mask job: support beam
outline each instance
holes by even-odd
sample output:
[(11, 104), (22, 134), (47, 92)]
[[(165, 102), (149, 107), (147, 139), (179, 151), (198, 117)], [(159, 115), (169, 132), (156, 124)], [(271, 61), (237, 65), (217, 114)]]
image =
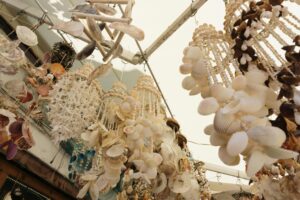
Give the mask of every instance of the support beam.
[(250, 180), (250, 179), (244, 171), (232, 169), (232, 168), (216, 165), (217, 164), (207, 163), (205, 161), (204, 169), (208, 170), (209, 171), (220, 173), (226, 175), (228, 175), (233, 177), (242, 178), (240, 179)]
[[(206, 0), (195, 0), (175, 21), (152, 43), (144, 52), (145, 56), (146, 59), (162, 45), (165, 41), (185, 23), (194, 13), (208, 1)], [(140, 58), (138, 61), (138, 63), (142, 63), (144, 61), (143, 60), (140, 56)]]

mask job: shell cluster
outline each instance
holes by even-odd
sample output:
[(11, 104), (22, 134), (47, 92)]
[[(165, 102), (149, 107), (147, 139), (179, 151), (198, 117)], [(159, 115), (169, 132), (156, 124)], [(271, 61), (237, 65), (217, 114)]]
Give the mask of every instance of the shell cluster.
[[(246, 162), (246, 172), (252, 178), (265, 166), (269, 166), (281, 159), (297, 158), (299, 149), (295, 143), (292, 147), (290, 140), (297, 141), (296, 136), (289, 137), (296, 132), (287, 132), (292, 129), (286, 126), (288, 122), (297, 124), (298, 116), (297, 104), (298, 92), (298, 73), (296, 69), (299, 53), (295, 50), (299, 37), (295, 33), (300, 30), (296, 24), (289, 21), (292, 28), (284, 25), (290, 16), (293, 20), (300, 21), (295, 15), (288, 11), (287, 7), (281, 5), (283, 1), (239, 1), (229, 1), (226, 7), (225, 28), (225, 34), (218, 32), (210, 25), (203, 24), (195, 30), (193, 40), (184, 51), (183, 63), (180, 67), (180, 73), (189, 75), (183, 79), (182, 87), (190, 92), (190, 95), (199, 94), (204, 98), (198, 108), (199, 114), (204, 115), (215, 114), (213, 123), (205, 128), (204, 132), (209, 135), (211, 144), (219, 147), (219, 157), (226, 165), (237, 165), (240, 161), (241, 154)], [(284, 58), (269, 39), (269, 35), (284, 46), (286, 61)], [(286, 38), (279, 36), (278, 30), (293, 40), (295, 44), (287, 47)], [(272, 58), (266, 49), (270, 50), (276, 59)], [(275, 114), (275, 121), (270, 118), (271, 114)], [(284, 97), (288, 102), (281, 102)], [(265, 43), (265, 48), (260, 44)]]

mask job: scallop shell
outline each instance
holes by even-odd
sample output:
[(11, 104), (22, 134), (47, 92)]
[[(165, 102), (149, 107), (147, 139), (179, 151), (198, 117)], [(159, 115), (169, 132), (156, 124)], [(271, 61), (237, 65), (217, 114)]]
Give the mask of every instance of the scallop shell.
[(28, 46), (34, 46), (38, 44), (38, 41), (37, 36), (32, 30), (27, 27), (23, 26), (17, 26), (16, 28), (16, 32), (17, 36), (20, 41)]
[(235, 90), (244, 90), (246, 88), (247, 84), (247, 78), (245, 76), (241, 75), (240, 75), (236, 77), (235, 77), (232, 82), (232, 88)]
[(274, 147), (279, 147), (283, 144), (286, 139), (286, 136), (284, 132), (280, 129), (276, 127), (268, 126), (257, 126), (253, 128), (252, 128), (247, 131), (247, 133), (250, 138), (263, 145)]
[(219, 157), (224, 164), (231, 166), (239, 164), (240, 160), (240, 157), (238, 156), (232, 156), (227, 153), (226, 148), (227, 147), (222, 146), (221, 148), (220, 146), (218, 153)]
[(98, 11), (99, 11), (105, 14), (112, 16), (116, 14), (117, 12), (114, 8), (102, 3), (95, 3), (94, 5)]
[(293, 151), (280, 148), (276, 147), (266, 147), (264, 150), (264, 151), (269, 157), (279, 159), (284, 159), (295, 158), (300, 154), (298, 153)]
[(208, 97), (201, 101), (200, 106), (199, 104), (198, 110), (199, 114), (204, 115), (208, 115), (214, 113), (219, 109), (219, 105), (217, 101), (214, 97)]
[(248, 143), (248, 136), (246, 132), (242, 131), (241, 132), (237, 132), (232, 135), (229, 140), (226, 147), (227, 153), (232, 156), (236, 156), (243, 152), (247, 147)]
[(192, 78), (194, 77), (188, 76), (184, 78), (182, 82), (182, 87), (187, 90), (190, 90), (196, 85), (196, 81)]
[(143, 40), (145, 36), (143, 30), (142, 30), (137, 27), (133, 25), (131, 25), (124, 23), (118, 22), (114, 22), (109, 25), (110, 27), (111, 28), (127, 34), (133, 38), (139, 41)]
[(261, 152), (259, 151), (254, 151), (251, 155), (248, 161), (246, 167), (247, 165), (246, 172), (249, 177), (254, 177), (257, 172), (264, 166), (264, 161), (265, 161), (267, 156)]
[(183, 64), (180, 66), (180, 70), (181, 74), (187, 74), (191, 73), (192, 69), (192, 64)]
[(219, 110), (216, 114), (214, 118), (214, 126), (215, 130), (219, 133), (224, 133), (233, 134), (231, 133), (237, 132), (241, 130), (241, 121), (237, 119), (234, 115), (228, 114), (224, 114)]
[(218, 101), (223, 102), (227, 101), (231, 99), (234, 93), (234, 90), (230, 88), (226, 88), (219, 84), (214, 84), (216, 85), (211, 86), (211, 95), (217, 99)]

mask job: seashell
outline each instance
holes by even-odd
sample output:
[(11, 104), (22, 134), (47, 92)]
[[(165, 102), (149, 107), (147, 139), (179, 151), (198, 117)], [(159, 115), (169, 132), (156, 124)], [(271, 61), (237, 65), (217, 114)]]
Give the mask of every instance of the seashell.
[(52, 73), (54, 77), (58, 78), (62, 76), (65, 72), (65, 70), (63, 66), (59, 63), (53, 63), (51, 64), (49, 69), (51, 73)]
[(10, 121), (9, 119), (10, 118), (4, 115), (0, 114), (0, 129), (2, 129), (8, 125)]
[(128, 0), (128, 2), (125, 9), (124, 13), (124, 17), (129, 18), (131, 18), (132, 13), (132, 9), (135, 3), (135, 0)]
[(231, 134), (235, 132), (237, 132), (241, 130), (241, 121), (234, 116), (235, 115), (227, 114), (223, 114), (219, 109), (216, 114), (214, 118), (214, 126), (215, 130), (219, 133), (226, 133)]
[(260, 70), (256, 69), (252, 69), (252, 70), (246, 73), (245, 72), (245, 76), (247, 79), (248, 83), (252, 83), (261, 84), (263, 85), (264, 83), (268, 78), (267, 74), (263, 72)]
[(214, 84), (216, 85), (211, 86), (211, 96), (215, 97), (218, 101), (223, 102), (227, 101), (231, 99), (234, 93), (234, 90), (230, 88), (226, 88), (219, 84)]
[(89, 182), (85, 184), (80, 190), (77, 195), (77, 198), (80, 199), (84, 198), (88, 191), (90, 186), (91, 182)]
[(98, 200), (99, 198), (100, 192), (98, 188), (97, 184), (93, 183), (90, 185), (89, 192), (89, 194), (92, 200)]
[(8, 60), (14, 62), (20, 61), (22, 59), (26, 58), (24, 52), (19, 48), (15, 48), (11, 49), (7, 52), (0, 52), (0, 54)]
[(87, 142), (87, 145), (91, 147), (95, 146), (99, 141), (99, 134), (98, 130), (90, 132), (85, 132), (81, 134), (81, 139)]
[(5, 117), (11, 118), (15, 118), (16, 116), (16, 115), (8, 110), (1, 108), (0, 109), (0, 115), (7, 116)]
[(199, 59), (192, 67), (191, 76), (196, 79), (200, 79), (208, 76), (207, 68), (207, 64), (205, 60), (203, 59)]
[(300, 112), (296, 112), (294, 113), (295, 121), (299, 126), (300, 124)]
[(201, 93), (202, 89), (201, 86), (196, 85), (196, 86), (191, 89), (189, 93), (190, 96), (196, 95)]
[(96, 47), (96, 43), (97, 42), (93, 41), (87, 45), (77, 54), (77, 58), (78, 60), (82, 60), (88, 57), (92, 54)]
[(139, 41), (143, 40), (144, 38), (144, 34), (143, 30), (142, 30), (135, 26), (124, 23), (118, 22), (113, 22), (108, 26), (111, 28), (127, 34), (133, 38)]
[(183, 74), (187, 74), (191, 73), (192, 69), (192, 64), (185, 64), (187, 63), (183, 64), (180, 66), (180, 72)]
[(96, 22), (92, 17), (87, 17), (86, 19), (88, 27), (90, 33), (92, 38), (95, 40), (100, 42), (101, 40), (102, 42), (102, 33), (99, 26)]
[(183, 62), (186, 63), (191, 63), (197, 61), (201, 55), (201, 49), (199, 47), (195, 46), (189, 46), (185, 51), (184, 57), (183, 58)]
[(8, 146), (6, 154), (6, 158), (7, 160), (11, 160), (16, 156), (17, 152), (17, 145), (12, 142), (14, 141), (10, 140), (8, 143)]
[(239, 164), (240, 160), (240, 157), (238, 156), (232, 156), (227, 153), (226, 148), (227, 147), (222, 146), (221, 148), (220, 146), (218, 153), (219, 157), (224, 164), (231, 166)]
[(208, 86), (204, 87), (203, 87), (201, 91), (201, 97), (204, 98), (210, 97), (211, 95), (210, 87)]
[(166, 188), (167, 184), (167, 178), (165, 174), (164, 173), (160, 173), (158, 176), (158, 177), (155, 181), (155, 183), (153, 187), (153, 190), (152, 191), (156, 194), (160, 193)]
[(300, 90), (296, 89), (294, 89), (294, 94), (293, 99), (296, 105), (299, 106), (300, 106)]
[(17, 74), (18, 70), (19, 69), (15, 67), (10, 64), (2, 63), (0, 63), (0, 73), (2, 73), (8, 75), (13, 75)]
[(94, 5), (97, 10), (107, 15), (108, 15), (112, 16), (116, 14), (117, 12), (114, 8), (102, 3), (95, 3)]
[(255, 126), (257, 127), (250, 128), (247, 132), (247, 133), (250, 138), (263, 145), (274, 147), (279, 147), (283, 144), (286, 139), (286, 136), (284, 132), (280, 129), (276, 127), (268, 126)]
[(49, 95), (49, 92), (51, 89), (49, 85), (39, 85), (36, 89), (39, 95), (42, 95), (40, 96), (45, 97)]
[(208, 115), (214, 113), (219, 109), (219, 105), (217, 101), (214, 97), (208, 97), (201, 101), (201, 102), (198, 108), (198, 113), (202, 115)]
[(111, 63), (109, 62), (110, 63), (101, 64), (100, 66), (93, 70), (93, 72), (89, 75), (88, 79), (88, 83), (91, 83), (91, 81), (103, 75), (108, 72), (108, 70), (112, 68), (113, 67)]
[(78, 12), (90, 14), (96, 14), (94, 15), (98, 14), (96, 9), (95, 8), (88, 4), (81, 4), (79, 5), (78, 5), (74, 8), (69, 11), (72, 12)]
[(237, 113), (240, 109), (241, 105), (239, 100), (234, 100), (232, 101), (228, 104), (227, 104), (222, 108), (219, 110), (224, 114), (233, 114)]
[(240, 111), (247, 113), (256, 113), (260, 111), (264, 106), (265, 105), (265, 101), (262, 99), (261, 98), (248, 96), (249, 97), (241, 98), (240, 101)]
[(196, 85), (196, 81), (192, 78), (194, 77), (188, 76), (184, 78), (182, 82), (182, 87), (187, 90), (190, 90)]
[(222, 146), (226, 145), (227, 141), (224, 137), (223, 135), (216, 133), (212, 134), (211, 133), (210, 140), (211, 145), (216, 146)]
[(214, 130), (214, 125), (212, 124), (207, 126), (206, 126), (204, 130), (204, 133), (207, 135), (211, 135), (216, 133), (215, 128)]
[(247, 147), (248, 143), (248, 136), (246, 132), (242, 131), (241, 132), (237, 132), (232, 135), (229, 140), (227, 144), (226, 149), (227, 153), (231, 156), (236, 156), (243, 152)]
[(93, 181), (97, 179), (98, 178), (97, 175), (93, 174), (85, 174), (81, 176), (80, 179), (84, 181)]
[(11, 136), (13, 140), (15, 140), (22, 136), (22, 128), (24, 121), (23, 119), (18, 119), (18, 120), (13, 122), (13, 123), (10, 124), (8, 129)]
[(27, 93), (27, 88), (25, 82), (20, 80), (14, 79), (13, 80), (7, 81), (4, 85), (5, 89), (7, 90), (9, 94), (15, 97), (23, 94), (26, 95)]
[(23, 43), (28, 46), (34, 46), (38, 44), (38, 41), (37, 36), (32, 30), (27, 27), (23, 26), (17, 26), (16, 29), (16, 33), (19, 40), (20, 41)]
[(232, 82), (232, 88), (235, 90), (244, 90), (246, 88), (247, 84), (247, 78), (245, 76), (241, 75), (240, 75), (236, 77), (235, 77)]
[(266, 160), (267, 156), (261, 152), (259, 151), (253, 151), (249, 159), (248, 160), (246, 167), (246, 172), (249, 177), (254, 177), (257, 172), (264, 166), (264, 161)]
[(169, 179), (168, 185), (172, 192), (177, 193), (184, 193), (188, 191), (190, 189), (191, 185), (191, 180), (188, 172), (184, 172), (182, 175), (178, 175)]
[(51, 28), (56, 30), (60, 30), (73, 36), (78, 37), (82, 35), (84, 31), (84, 27), (82, 23), (80, 22), (75, 21), (63, 22), (61, 20), (61, 22), (54, 24)]
[(264, 150), (264, 151), (269, 157), (279, 159), (283, 159), (296, 158), (299, 154), (299, 153), (289, 150), (281, 148), (275, 147), (266, 147)]

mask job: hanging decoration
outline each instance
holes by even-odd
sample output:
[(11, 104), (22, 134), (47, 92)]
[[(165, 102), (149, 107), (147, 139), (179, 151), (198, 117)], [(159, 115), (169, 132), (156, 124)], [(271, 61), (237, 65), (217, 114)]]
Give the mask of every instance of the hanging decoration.
[[(287, 142), (291, 138), (296, 139), (295, 135), (291, 137), (291, 133), (282, 128), (279, 121), (282, 117), (281, 112), (288, 114), (294, 119), (293, 107), (289, 105), (291, 112), (286, 109), (287, 105), (279, 100), (284, 96), (291, 95), (287, 98), (292, 99), (293, 83), (297, 85), (297, 74), (295, 65), (289, 66), (281, 50), (276, 47), (276, 42), (288, 52), (284, 55), (289, 59), (296, 58), (298, 52), (293, 52), (295, 46), (286, 46), (291, 39), (297, 42), (296, 36), (299, 32), (299, 20), (293, 13), (289, 12), (285, 6), (281, 5), (283, 1), (229, 1), (226, 7), (226, 14), (224, 26), (226, 34), (216, 31), (211, 25), (203, 25), (196, 29), (192, 41), (184, 51), (183, 64), (179, 67), (182, 74), (191, 74), (185, 78), (182, 84), (183, 88), (190, 90), (190, 94), (201, 94), (204, 99), (199, 105), (198, 112), (202, 115), (207, 115), (215, 113), (213, 124), (206, 127), (204, 132), (210, 136), (211, 145), (219, 146), (219, 157), (226, 165), (235, 165), (239, 163), (241, 154), (246, 162), (246, 170), (248, 175), (253, 178), (263, 166), (269, 166), (279, 159), (295, 158), (298, 154), (296, 148), (287, 148)], [(281, 118), (274, 122), (268, 118), (274, 113)], [(276, 93), (281, 90), (278, 99)], [(290, 87), (288, 91), (283, 89)]]

